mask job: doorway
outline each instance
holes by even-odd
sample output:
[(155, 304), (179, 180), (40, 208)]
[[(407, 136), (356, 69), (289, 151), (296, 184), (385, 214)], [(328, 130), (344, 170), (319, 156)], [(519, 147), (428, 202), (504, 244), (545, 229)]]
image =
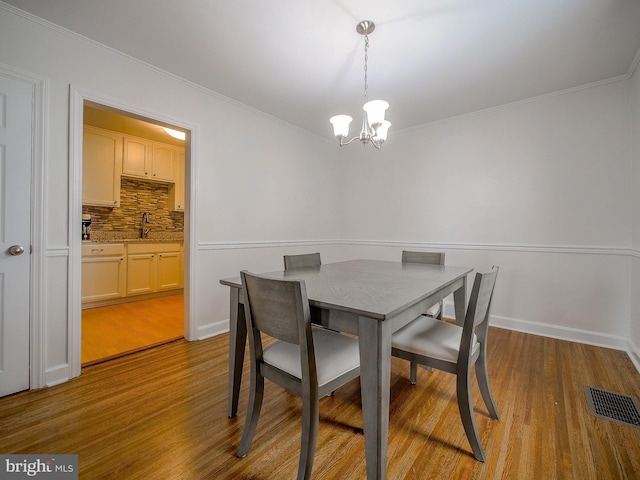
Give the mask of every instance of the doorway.
[(172, 130), (168, 132), (161, 126), (85, 100), (83, 111), (82, 295), (82, 367), (166, 343), (183, 337), (184, 324), (182, 288), (184, 224), (184, 138), (176, 137), (180, 132)]
[[(70, 134), (72, 146), (72, 167), (76, 168), (76, 179), (83, 171), (83, 142), (85, 124), (90, 123), (92, 128), (113, 131), (124, 137), (142, 139), (154, 148), (173, 144), (161, 127), (169, 127), (186, 133), (181, 149), (184, 174), (177, 180), (146, 181), (130, 173), (122, 176), (122, 181), (125, 209), (149, 213), (150, 223), (142, 226), (153, 233), (144, 238), (131, 238), (131, 230), (137, 229), (129, 224), (125, 213), (104, 207), (83, 204), (82, 184), (71, 189), (72, 206), (70, 231), (71, 239), (71, 272), (77, 272), (76, 280), (70, 290), (74, 299), (70, 355), (75, 372), (72, 376), (79, 375), (81, 366), (101, 361), (184, 337), (190, 338), (189, 298), (190, 248), (189, 216), (192, 212), (190, 198), (191, 128), (178, 122), (121, 105), (110, 99), (100, 98), (72, 88), (72, 125)], [(87, 245), (94, 247), (94, 243), (119, 244), (124, 249), (117, 252), (119, 262), (125, 269), (135, 256), (136, 264), (151, 268), (156, 276), (149, 292), (137, 288), (132, 298), (128, 286), (140, 280), (138, 274), (118, 276), (119, 288), (123, 288), (123, 298), (102, 299), (92, 296), (87, 304), (83, 280), (83, 254)], [(184, 193), (180, 211), (171, 211), (172, 219), (164, 218), (162, 212), (167, 213), (167, 189), (178, 184), (178, 180)], [(173, 237), (167, 240), (173, 246), (169, 250), (149, 253), (141, 250), (143, 244), (167, 246), (166, 238), (159, 238), (157, 234), (175, 233), (177, 226), (182, 230), (180, 239)], [(91, 236), (82, 242), (81, 215), (91, 215)], [(92, 344), (105, 347), (103, 354), (85, 355), (85, 350), (93, 349)], [(181, 258), (179, 282), (172, 278), (176, 263)], [(125, 340), (119, 348), (113, 344), (122, 336)], [(151, 196), (158, 202), (152, 208), (147, 201)], [(105, 227), (110, 218), (121, 222)], [(88, 321), (97, 322), (98, 328), (89, 328)], [(94, 338), (89, 341), (84, 334), (95, 332)], [(121, 124), (107, 123), (117, 117)], [(131, 192), (141, 185), (144, 192)], [(121, 238), (116, 238), (126, 230), (130, 231)], [(172, 312), (172, 320), (167, 320), (168, 312)], [(159, 158), (166, 158), (166, 148)], [(137, 250), (129, 249), (128, 245), (135, 245)], [(96, 114), (104, 119), (96, 121)]]

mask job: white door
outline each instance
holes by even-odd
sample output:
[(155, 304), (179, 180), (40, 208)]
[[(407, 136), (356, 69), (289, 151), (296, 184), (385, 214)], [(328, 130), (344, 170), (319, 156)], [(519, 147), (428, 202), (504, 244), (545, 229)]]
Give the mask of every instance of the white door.
[(30, 219), (32, 151), (33, 89), (32, 84), (4, 76), (0, 71), (0, 397), (29, 388), (30, 356), (29, 350), (30, 314), (29, 306), (30, 290)]

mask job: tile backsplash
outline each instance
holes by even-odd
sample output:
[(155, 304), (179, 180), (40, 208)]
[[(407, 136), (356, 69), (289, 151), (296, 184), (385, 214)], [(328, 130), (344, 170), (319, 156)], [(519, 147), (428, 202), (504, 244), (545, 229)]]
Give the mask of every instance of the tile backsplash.
[(91, 225), (92, 239), (107, 234), (111, 236), (122, 233), (122, 238), (139, 238), (142, 212), (151, 212), (151, 223), (147, 226), (151, 228), (150, 238), (158, 238), (159, 234), (174, 236), (182, 234), (184, 229), (184, 212), (169, 211), (169, 184), (152, 182), (121, 177), (121, 189), (120, 206), (112, 208), (89, 206), (83, 205), (82, 213), (91, 215)]

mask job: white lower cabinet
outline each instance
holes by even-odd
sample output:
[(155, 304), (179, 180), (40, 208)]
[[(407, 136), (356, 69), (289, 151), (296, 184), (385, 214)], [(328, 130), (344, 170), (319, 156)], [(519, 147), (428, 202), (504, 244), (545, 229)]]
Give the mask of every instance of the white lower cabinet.
[(106, 301), (119, 298), (124, 296), (126, 292), (126, 265), (124, 261), (125, 251), (125, 244), (88, 244), (82, 246), (82, 303)]
[(180, 243), (135, 243), (128, 245), (127, 260), (127, 295), (136, 295), (182, 288), (182, 247)]
[(82, 303), (84, 304), (117, 303), (118, 298), (149, 294), (183, 288), (183, 251), (181, 242), (159, 242), (141, 243), (136, 242), (127, 244), (102, 244), (94, 243), (82, 245)]

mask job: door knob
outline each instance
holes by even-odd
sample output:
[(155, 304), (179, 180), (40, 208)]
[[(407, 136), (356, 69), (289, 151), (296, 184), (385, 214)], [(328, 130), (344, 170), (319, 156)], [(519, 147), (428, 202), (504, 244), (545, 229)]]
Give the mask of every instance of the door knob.
[(14, 245), (10, 247), (8, 251), (10, 255), (14, 256), (18, 256), (24, 253), (24, 248), (20, 245)]

